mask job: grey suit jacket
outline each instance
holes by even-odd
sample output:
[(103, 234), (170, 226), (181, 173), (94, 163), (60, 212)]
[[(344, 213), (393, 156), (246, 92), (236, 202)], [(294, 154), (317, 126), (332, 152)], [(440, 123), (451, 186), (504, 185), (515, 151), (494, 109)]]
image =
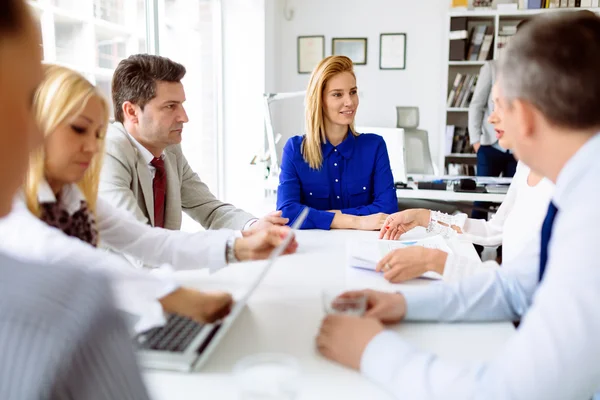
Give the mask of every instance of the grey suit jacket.
[(490, 92), (495, 81), (496, 69), (495, 61), (488, 61), (481, 68), (474, 93), (469, 107), (468, 118), (469, 137), (472, 144), (478, 142), (482, 145), (492, 145), (497, 142), (494, 127), (487, 121), (493, 110), (493, 100)]
[[(165, 229), (180, 230), (183, 210), (206, 229), (227, 228), (237, 230), (242, 229), (254, 216), (229, 204), (219, 201), (191, 168), (183, 154), (179, 144), (166, 149), (164, 159), (167, 178), (167, 189), (165, 211)], [(99, 195), (114, 206), (131, 212), (140, 221), (154, 226), (154, 208), (152, 176), (149, 168), (132, 139), (127, 133), (123, 124), (116, 122), (109, 126), (106, 139), (106, 152), (102, 169)]]

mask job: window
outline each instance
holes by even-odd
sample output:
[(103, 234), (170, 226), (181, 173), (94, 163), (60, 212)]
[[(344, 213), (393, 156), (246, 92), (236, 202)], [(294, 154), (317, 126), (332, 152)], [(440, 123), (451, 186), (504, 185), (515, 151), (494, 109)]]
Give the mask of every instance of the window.
[(183, 81), (187, 99), (185, 106), (190, 120), (184, 130), (183, 150), (190, 165), (216, 196), (219, 188), (219, 140), (218, 129), (219, 111), (217, 106), (220, 100), (220, 67), (221, 52), (220, 35), (220, 0), (157, 0), (158, 26), (154, 26), (154, 18), (147, 20), (146, 10), (155, 0), (28, 0), (38, 18), (41, 32), (44, 61), (61, 64), (81, 72), (97, 86), (111, 104), (112, 115), (111, 83), (113, 72), (120, 61), (130, 55), (148, 52), (147, 32), (159, 30), (158, 49), (160, 54), (185, 65), (187, 73)]
[(44, 61), (64, 65), (83, 73), (92, 83), (96, 84), (112, 105), (110, 91), (112, 74), (119, 61), (131, 54), (146, 52), (146, 0), (40, 0), (29, 2), (39, 19), (44, 52)]
[(164, 13), (159, 14), (165, 17), (160, 21), (159, 32), (159, 50), (160, 54), (184, 65), (187, 71), (183, 83), (186, 94), (185, 108), (189, 118), (183, 132), (182, 148), (191, 167), (209, 187), (214, 195), (218, 193), (218, 112), (218, 72), (214, 65), (220, 56), (219, 50), (215, 45), (215, 39), (220, 26), (215, 17), (219, 4), (214, 0), (163, 0)]

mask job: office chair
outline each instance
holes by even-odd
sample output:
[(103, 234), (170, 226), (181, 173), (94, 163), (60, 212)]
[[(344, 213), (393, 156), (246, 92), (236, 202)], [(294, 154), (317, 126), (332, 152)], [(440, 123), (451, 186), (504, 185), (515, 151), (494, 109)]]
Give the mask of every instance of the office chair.
[(404, 146), (405, 170), (407, 174), (428, 175), (435, 175), (436, 171), (431, 156), (427, 131), (418, 129), (419, 121), (419, 111), (418, 107), (403, 107), (397, 106), (397, 128), (404, 128)]

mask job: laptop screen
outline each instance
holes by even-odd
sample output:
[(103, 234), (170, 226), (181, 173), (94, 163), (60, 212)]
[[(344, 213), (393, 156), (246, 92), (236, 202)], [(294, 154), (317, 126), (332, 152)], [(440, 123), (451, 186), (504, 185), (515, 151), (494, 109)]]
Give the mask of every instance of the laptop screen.
[(305, 207), (296, 219), (291, 227), (291, 229), (280, 245), (273, 249), (268, 259), (267, 264), (252, 284), (247, 292), (240, 300), (236, 302), (229, 316), (230, 318), (234, 318), (244, 306), (249, 298), (257, 288), (279, 256), (283, 253), (295, 236), (294, 231), (295, 230), (301, 227), (309, 212), (309, 207)]

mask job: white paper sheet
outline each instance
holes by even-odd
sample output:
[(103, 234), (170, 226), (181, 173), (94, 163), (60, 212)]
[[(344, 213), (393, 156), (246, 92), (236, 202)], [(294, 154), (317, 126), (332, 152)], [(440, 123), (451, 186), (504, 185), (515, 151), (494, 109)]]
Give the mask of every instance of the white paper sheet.
[[(351, 241), (347, 243), (347, 248), (348, 262), (351, 267), (374, 271), (378, 262), (388, 253), (391, 251), (412, 246), (419, 246), (432, 249), (436, 249), (451, 253), (452, 251), (443, 238), (439, 235), (421, 239), (400, 241), (377, 240), (369, 241)], [(441, 275), (432, 271), (427, 271), (422, 277), (433, 279), (442, 279)]]

